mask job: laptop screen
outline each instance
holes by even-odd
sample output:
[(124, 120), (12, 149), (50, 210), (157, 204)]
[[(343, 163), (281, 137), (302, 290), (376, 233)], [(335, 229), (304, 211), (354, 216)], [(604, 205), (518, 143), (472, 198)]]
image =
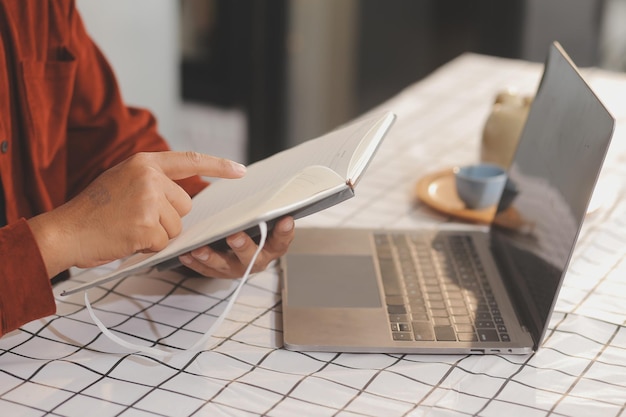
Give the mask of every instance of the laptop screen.
[(537, 344), (542, 339), (578, 234), (612, 135), (614, 120), (579, 74), (577, 70), (556, 42), (550, 50), (542, 79), (532, 105), (513, 161), (509, 170), (509, 180), (500, 202), (497, 215), (491, 233), (492, 251), (514, 301), (523, 313)]

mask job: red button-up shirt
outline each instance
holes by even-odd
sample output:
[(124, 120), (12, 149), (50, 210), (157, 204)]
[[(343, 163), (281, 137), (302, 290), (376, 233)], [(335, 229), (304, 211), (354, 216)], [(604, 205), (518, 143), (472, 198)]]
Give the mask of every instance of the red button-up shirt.
[[(0, 0), (0, 179), (4, 190), (7, 226), (0, 228), (0, 336), (32, 320), (52, 314), (56, 311), (51, 285), (39, 250), (25, 219), (59, 206), (78, 193), (101, 173), (137, 152), (167, 150), (168, 146), (157, 132), (155, 120), (149, 112), (124, 105), (112, 71), (102, 54), (89, 37), (72, 0)], [(192, 196), (207, 185), (198, 176), (179, 182)]]

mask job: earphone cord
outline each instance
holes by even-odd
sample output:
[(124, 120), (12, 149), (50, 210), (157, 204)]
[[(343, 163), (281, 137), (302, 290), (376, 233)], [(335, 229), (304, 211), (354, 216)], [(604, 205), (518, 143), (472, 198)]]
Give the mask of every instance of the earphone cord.
[(222, 313), (198, 341), (188, 349), (176, 351), (167, 351), (153, 347), (139, 345), (125, 340), (111, 332), (97, 317), (89, 301), (87, 292), (86, 290), (84, 295), (85, 305), (93, 321), (103, 334), (112, 341), (117, 344), (136, 353), (143, 353), (147, 355), (161, 359), (166, 359), (182, 353), (194, 353), (205, 349), (209, 340), (220, 326), (230, 311), (236, 300), (240, 292), (250, 275), (253, 266), (259, 254), (264, 247), (267, 236), (267, 225), (264, 221), (258, 224), (260, 231), (260, 241), (258, 247), (236, 289), (232, 294), (226, 307)]

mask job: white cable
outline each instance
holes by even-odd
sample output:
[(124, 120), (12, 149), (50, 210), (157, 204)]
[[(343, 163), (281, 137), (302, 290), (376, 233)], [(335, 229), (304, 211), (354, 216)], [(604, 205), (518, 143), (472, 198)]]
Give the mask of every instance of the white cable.
[(129, 342), (112, 333), (96, 316), (89, 301), (87, 292), (86, 290), (84, 295), (85, 305), (93, 321), (103, 334), (115, 343), (136, 353), (140, 352), (144, 354), (162, 359), (166, 359), (182, 353), (194, 353), (203, 350), (209, 340), (222, 323), (230, 311), (249, 275), (258, 255), (264, 247), (267, 235), (267, 225), (264, 221), (258, 224), (260, 231), (260, 241), (258, 247), (236, 289), (232, 294), (228, 303), (224, 311), (199, 340), (188, 349), (175, 351), (167, 351), (152, 347), (144, 346)]

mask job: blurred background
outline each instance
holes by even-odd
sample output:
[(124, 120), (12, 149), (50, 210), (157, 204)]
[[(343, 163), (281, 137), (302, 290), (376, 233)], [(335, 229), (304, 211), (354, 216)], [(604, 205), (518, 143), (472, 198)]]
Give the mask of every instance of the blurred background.
[(150, 109), (158, 118), (161, 131), (175, 150), (192, 149), (249, 163), (326, 132), (377, 105), (464, 52), (470, 52), (542, 62), (552, 41), (557, 39), (580, 67), (595, 66), (617, 71), (626, 69), (626, 0), (210, 0), (109, 0), (105, 2), (76, 0), (89, 32), (108, 58), (116, 73), (125, 99), (129, 104)]

